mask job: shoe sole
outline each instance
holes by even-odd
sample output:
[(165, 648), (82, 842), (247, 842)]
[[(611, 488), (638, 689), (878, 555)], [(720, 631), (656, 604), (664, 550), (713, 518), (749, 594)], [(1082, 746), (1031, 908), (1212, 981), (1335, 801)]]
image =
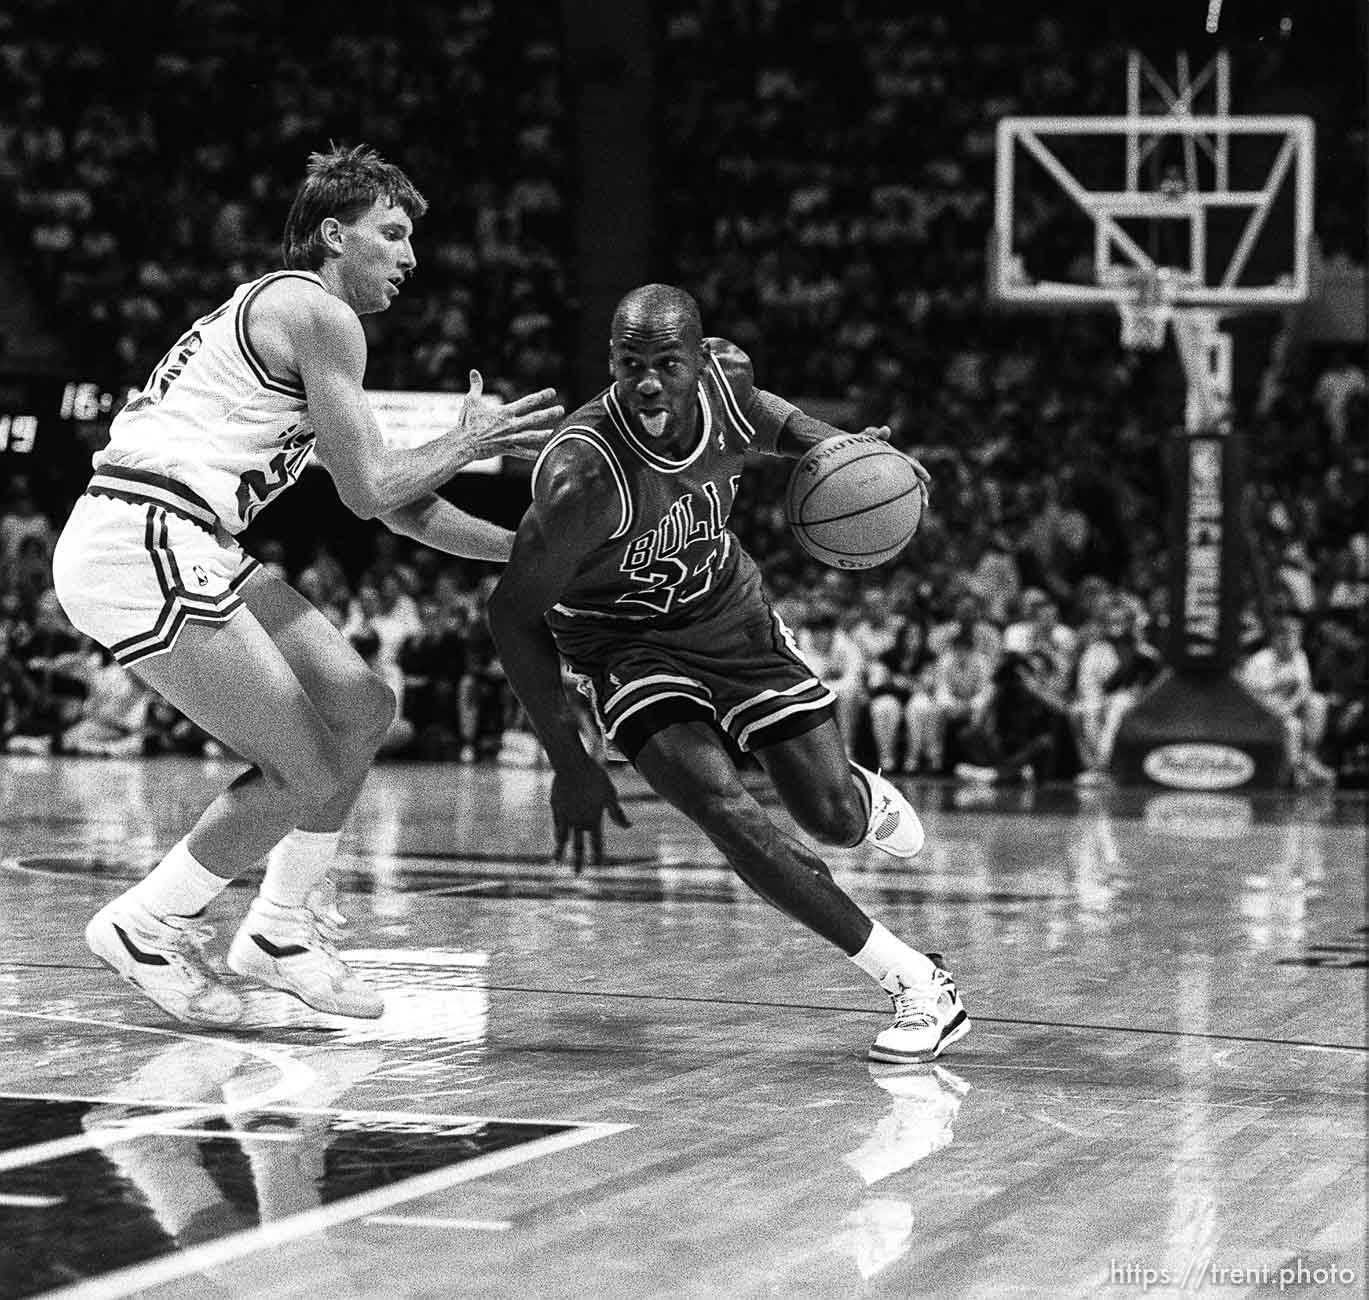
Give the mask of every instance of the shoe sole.
[(360, 1019), (379, 1019), (384, 1013), (383, 1001), (378, 1009), (345, 1009), (336, 1004), (325, 1005), (326, 999), (313, 1000), (303, 991), (292, 983), (284, 982), (284, 977), (276, 976), (275, 971), (269, 968), (259, 969), (251, 962), (235, 961), (235, 955), (230, 949), (227, 959), (227, 966), (237, 975), (290, 995), (312, 1009), (327, 1014)]
[(922, 845), (911, 851), (904, 851), (870, 840), (866, 841), (886, 855), (898, 860), (910, 860), (919, 856), (922, 850)]
[(102, 948), (98, 935), (92, 935), (92, 928), (88, 926), (85, 935), (85, 941), (90, 951), (121, 980), (136, 990), (155, 1005), (179, 1022), (204, 1027), (222, 1028), (237, 1025), (243, 1016), (241, 1007), (231, 1018), (215, 1018), (196, 1014), (169, 1004), (156, 995), (149, 987), (137, 980), (132, 972), (121, 968), (116, 959), (112, 959)]
[(867, 1054), (870, 1060), (894, 1064), (911, 1064), (926, 1063), (938, 1058), (948, 1046), (964, 1037), (971, 1030), (972, 1022), (962, 1010), (961, 1017), (950, 1026), (932, 1050), (916, 1053), (902, 1053), (895, 1050), (872, 1045)]

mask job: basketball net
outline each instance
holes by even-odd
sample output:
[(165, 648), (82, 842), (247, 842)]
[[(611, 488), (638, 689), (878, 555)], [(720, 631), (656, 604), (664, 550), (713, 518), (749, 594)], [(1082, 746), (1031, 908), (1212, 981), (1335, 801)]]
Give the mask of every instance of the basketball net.
[(1163, 348), (1174, 309), (1174, 295), (1177, 288), (1175, 277), (1169, 268), (1156, 268), (1151, 270), (1137, 269), (1126, 277), (1132, 291), (1131, 296), (1117, 302), (1121, 323), (1120, 341), (1125, 348), (1134, 351), (1157, 351)]
[(1174, 268), (1134, 268), (1115, 274), (1111, 282), (1128, 288), (1128, 294), (1116, 302), (1121, 323), (1120, 340), (1124, 348), (1137, 352), (1162, 350), (1172, 327), (1186, 382), (1186, 426), (1190, 432), (1211, 431), (1222, 425), (1231, 395), (1231, 337), (1219, 328), (1221, 315), (1214, 309), (1176, 304), (1182, 288), (1193, 279)]

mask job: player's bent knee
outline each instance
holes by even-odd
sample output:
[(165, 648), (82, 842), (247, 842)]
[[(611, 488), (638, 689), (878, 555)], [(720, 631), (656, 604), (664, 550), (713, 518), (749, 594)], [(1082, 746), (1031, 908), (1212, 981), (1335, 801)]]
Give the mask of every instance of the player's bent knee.
[(395, 691), (379, 675), (369, 673), (351, 678), (338, 686), (338, 697), (343, 705), (329, 720), (329, 725), (343, 746), (354, 752), (359, 749), (374, 752), (380, 746), (397, 715), (398, 703)]
[(805, 830), (824, 843), (844, 846), (853, 845), (862, 839), (866, 830), (866, 816), (854, 788), (825, 788), (811, 793), (803, 808), (800, 820)]
[(343, 750), (335, 744), (321, 742), (317, 744), (299, 744), (286, 755), (274, 756), (276, 762), (269, 758), (258, 758), (256, 765), (268, 781), (281, 788), (283, 795), (289, 802), (302, 808), (321, 807), (348, 786), (353, 779), (353, 768)]

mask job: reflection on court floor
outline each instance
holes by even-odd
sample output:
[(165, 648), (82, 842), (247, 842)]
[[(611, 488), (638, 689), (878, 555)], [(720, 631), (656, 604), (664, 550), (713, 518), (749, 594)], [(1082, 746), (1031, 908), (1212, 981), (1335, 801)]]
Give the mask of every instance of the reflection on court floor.
[[(7, 1294), (30, 1296), (93, 1276), (128, 1293), (163, 1278), (179, 1277), (218, 1261), (396, 1206), (469, 1177), (545, 1155), (614, 1129), (469, 1117), (337, 1110), (182, 1110), (108, 1102), (0, 1096), (0, 1151), (22, 1156), (40, 1132), (46, 1144), (67, 1141), (62, 1154), (11, 1165), (0, 1174), (0, 1213)], [(202, 1049), (196, 1063), (211, 1091), (213, 1062)], [(232, 1080), (228, 1075), (220, 1085), (228, 1097)], [(256, 1231), (272, 1224), (284, 1231)]]
[[(749, 894), (702, 837), (619, 770), (635, 826), (611, 836), (611, 862), (578, 876), (550, 862), (544, 772), (392, 766), (374, 772), (344, 842), (342, 881), (355, 932), (346, 956), (386, 993), (386, 1015), (366, 1022), (316, 1014), (283, 994), (243, 985), (248, 1019), (231, 1032), (192, 1032), (109, 976), (80, 942), (84, 918), (153, 862), (234, 770), (226, 764), (2, 759), (0, 775), (0, 1296), (255, 1296), (959, 1297), (1181, 1294), (1154, 1279), (1321, 1270), (1330, 1294), (1364, 1295), (1364, 802), (1317, 793), (1301, 799), (911, 786), (929, 846), (905, 867), (864, 848), (830, 855), (840, 883), (884, 923), (952, 960), (976, 1028), (933, 1066), (885, 1067), (863, 1057), (887, 1010), (848, 962)], [(226, 943), (249, 896), (230, 889), (206, 917)], [(1262, 1293), (1223, 1282), (1221, 1296)]]

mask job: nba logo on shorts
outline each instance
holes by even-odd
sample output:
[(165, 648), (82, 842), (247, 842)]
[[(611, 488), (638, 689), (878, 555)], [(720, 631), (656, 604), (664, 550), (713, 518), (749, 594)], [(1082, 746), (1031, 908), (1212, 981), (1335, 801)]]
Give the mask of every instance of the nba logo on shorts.
[(206, 571), (199, 563), (192, 565), (192, 572), (201, 588), (207, 586), (209, 579)]

